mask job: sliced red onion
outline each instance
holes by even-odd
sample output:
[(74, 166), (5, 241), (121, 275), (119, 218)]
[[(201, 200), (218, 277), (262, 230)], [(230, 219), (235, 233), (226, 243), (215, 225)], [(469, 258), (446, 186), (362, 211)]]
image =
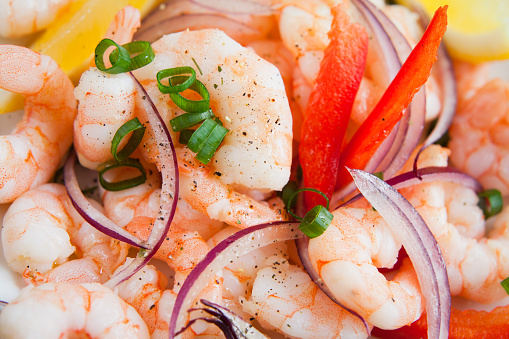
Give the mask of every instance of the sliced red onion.
[(129, 265), (106, 282), (105, 286), (112, 288), (130, 277), (143, 267), (154, 255), (160, 247), (164, 240), (174, 216), (178, 200), (178, 189), (179, 185), (178, 166), (174, 145), (166, 125), (151, 98), (141, 84), (132, 73), (129, 73), (134, 81), (138, 97), (137, 106), (145, 110), (147, 114), (149, 124), (147, 127), (152, 130), (157, 146), (159, 153), (156, 160), (156, 164), (162, 176), (162, 183), (160, 199), (160, 209), (149, 236), (146, 242), (150, 250), (140, 251), (136, 258)]
[(399, 238), (414, 266), (422, 292), (426, 300), (426, 308), (428, 327), (428, 338), (448, 338), (451, 302), (451, 298), (446, 267), (438, 245), (433, 235), (422, 218), (412, 205), (391, 186), (375, 176), (363, 171), (348, 168), (358, 188), (365, 197), (386, 221), (393, 234)]
[(240, 317), (226, 308), (222, 306), (203, 299), (199, 301), (207, 307), (193, 308), (187, 311), (189, 312), (196, 311), (202, 311), (209, 314), (212, 317), (201, 317), (193, 319), (180, 331), (174, 335), (178, 335), (186, 330), (199, 320), (214, 324), (221, 329), (227, 339), (266, 339), (268, 338), (250, 324), (245, 321)]
[(127, 231), (117, 225), (98, 210), (94, 208), (83, 194), (79, 186), (75, 170), (76, 154), (74, 150), (72, 150), (66, 161), (64, 168), (64, 181), (67, 192), (74, 207), (81, 216), (92, 226), (101, 232), (113, 238), (124, 242), (132, 246), (145, 249), (149, 249), (148, 244), (143, 240), (131, 234)]
[(188, 29), (195, 30), (209, 28), (217, 28), (222, 30), (235, 40), (248, 41), (259, 39), (262, 27), (256, 24), (249, 25), (254, 20), (248, 15), (239, 15), (231, 14), (219, 11), (214, 7), (216, 2), (207, 6), (188, 0), (181, 0), (177, 1), (168, 1), (154, 9), (142, 22), (141, 28), (134, 35), (134, 40), (143, 40), (153, 42), (159, 39), (164, 35), (181, 31)]
[[(473, 177), (455, 168), (446, 166), (448, 167), (427, 167), (421, 168), (416, 171), (409, 171), (387, 180), (386, 183), (395, 189), (399, 189), (423, 183), (437, 181), (441, 181), (457, 183), (473, 190), (477, 193), (480, 193), (483, 189), (481, 184)], [(362, 194), (359, 194), (340, 205), (336, 206), (331, 204), (331, 209), (333, 210), (338, 207), (346, 206), (362, 198)]]
[(209, 0), (190, 0), (190, 2), (194, 3), (208, 9), (223, 13), (234, 14), (266, 15), (271, 15), (274, 11), (271, 6), (262, 3), (258, 0), (215, 0), (213, 1)]
[(174, 338), (177, 331), (183, 328), (186, 324), (187, 312), (192, 306), (201, 292), (212, 278), (224, 267), (232, 261), (256, 249), (276, 242), (296, 239), (305, 236), (298, 228), (299, 222), (290, 222), (278, 221), (254, 226), (241, 230), (227, 238), (214, 247), (190, 273), (181, 288), (174, 305), (169, 325), (169, 337)]
[(0, 312), (5, 306), (9, 305), (7, 304), (9, 303), (2, 300), (0, 300)]
[(309, 237), (303, 237), (295, 240), (296, 245), (299, 257), (304, 268), (314, 283), (333, 301), (344, 309), (349, 312), (353, 315), (361, 320), (365, 325), (368, 336), (369, 336), (371, 331), (369, 325), (363, 317), (353, 310), (350, 309), (341, 303), (334, 295), (327, 286), (313, 266), (310, 259), (308, 250), (309, 244)]
[[(426, 99), (424, 85), (415, 95), (413, 99), (401, 121), (400, 131), (397, 140), (393, 141), (395, 145), (387, 155), (376, 171), (382, 171), (385, 177), (390, 178), (404, 165), (417, 145), (424, 128), (426, 108)], [(389, 37), (395, 49), (401, 64), (406, 60), (412, 49), (407, 40), (390, 19), (370, 1), (366, 0), (356, 0), (377, 19)]]
[(245, 24), (227, 17), (213, 14), (185, 14), (180, 16), (171, 17), (155, 22), (151, 22), (137, 32), (133, 39), (153, 42), (158, 40), (163, 36), (167, 34), (183, 31), (187, 29), (194, 30), (204, 29), (213, 27), (225, 31), (233, 39), (246, 39), (246, 37), (255, 37), (260, 34), (258, 30)]

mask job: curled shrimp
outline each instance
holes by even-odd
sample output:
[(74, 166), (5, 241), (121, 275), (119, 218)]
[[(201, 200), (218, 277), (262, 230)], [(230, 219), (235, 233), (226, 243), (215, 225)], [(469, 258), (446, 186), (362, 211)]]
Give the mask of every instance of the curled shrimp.
[(76, 114), (76, 101), (73, 94), (73, 86), (70, 80), (52, 59), (23, 47), (8, 45), (0, 45), (0, 88), (25, 95), (25, 116), (10, 135), (0, 136), (0, 147), (1, 151), (0, 162), (2, 166), (0, 170), (0, 203), (10, 202), (29, 189), (49, 181), (72, 142), (72, 122)]
[[(91, 169), (97, 169), (98, 165), (112, 159), (111, 150), (111, 142), (115, 133), (121, 125), (135, 117), (135, 87), (132, 79), (127, 73), (115, 74), (108, 74), (93, 67), (82, 74), (78, 85), (73, 92), (79, 102), (78, 110), (74, 124), (74, 145), (81, 165)], [(140, 25), (140, 12), (132, 6), (127, 6), (117, 13), (107, 32), (106, 37), (113, 40), (120, 45), (130, 42), (135, 31)]]
[[(104, 282), (125, 259), (127, 255), (127, 246), (103, 234), (84, 221), (72, 205), (64, 186), (57, 184), (46, 184), (28, 191), (22, 195), (11, 204), (4, 217), (1, 237), (4, 255), (9, 266), (12, 270), (23, 274), (28, 282), (39, 283), (47, 281), (75, 281)], [(75, 253), (80, 259), (68, 261), (70, 256)]]
[(0, 3), (0, 36), (7, 37), (18, 37), (36, 32), (48, 26), (57, 16), (61, 10), (69, 4), (72, 0), (43, 0), (39, 1), (21, 0), (2, 0)]
[[(221, 183), (238, 187), (268, 191), (282, 189), (289, 179), (292, 154), (292, 118), (282, 78), (276, 67), (262, 59), (251, 50), (243, 47), (219, 30), (208, 29), (199, 31), (186, 31), (167, 35), (152, 44), (156, 57), (152, 63), (133, 72), (145, 87), (164, 118), (169, 119), (182, 113), (167, 96), (159, 92), (155, 75), (158, 71), (168, 68), (182, 66), (197, 66), (196, 78), (203, 83), (209, 91), (211, 108), (229, 131), (210, 163)], [(156, 148), (146, 146), (148, 159), (155, 159)], [(145, 140), (150, 140), (151, 136), (148, 132)]]
[(8, 304), (0, 314), (0, 336), (7, 339), (12, 337), (17, 339), (38, 337), (45, 338), (59, 338), (76, 337), (99, 338), (150, 338), (146, 325), (134, 308), (126, 303), (111, 290), (99, 284), (46, 283), (36, 287), (32, 286), (25, 287), (17, 298)]
[(265, 258), (265, 264), (257, 273), (250, 296), (246, 298), (242, 297), (241, 302), (243, 311), (254, 317), (267, 329), (272, 329), (291, 338), (367, 338), (366, 328), (361, 320), (335, 303), (318, 288), (303, 268), (290, 264), (286, 258), (279, 256)]

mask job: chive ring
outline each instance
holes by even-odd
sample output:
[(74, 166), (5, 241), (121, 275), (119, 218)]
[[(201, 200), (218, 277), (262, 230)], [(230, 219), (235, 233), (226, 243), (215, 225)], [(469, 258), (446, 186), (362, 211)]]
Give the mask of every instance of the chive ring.
[(484, 215), (486, 219), (497, 214), (501, 212), (503, 207), (503, 199), (500, 191), (496, 189), (490, 189), (482, 192), (478, 193), (479, 201), (478, 205), (483, 211)]
[(178, 116), (170, 120), (170, 124), (174, 132), (179, 132), (182, 130), (189, 128), (198, 124), (208, 118), (214, 117), (213, 113), (210, 109), (206, 111), (198, 113), (186, 113)]
[(130, 54), (130, 63), (128, 69), (130, 71), (140, 68), (149, 64), (154, 60), (155, 54), (152, 48), (150, 43), (147, 41), (134, 41), (129, 43), (122, 45)]
[[(178, 67), (167, 69), (162, 70), (157, 73), (156, 77), (158, 85), (160, 92), (164, 94), (177, 93), (181, 92), (187, 89), (195, 82), (196, 78), (196, 72), (192, 67), (188, 66), (181, 66), (183, 67)], [(181, 76), (184, 74), (192, 74), (185, 81), (177, 85), (173, 86), (170, 80), (168, 86), (161, 83), (161, 79), (168, 78), (174, 76)]]
[[(130, 120), (125, 123), (116, 131), (111, 144), (111, 153), (115, 159), (119, 162), (126, 159), (134, 152), (141, 142), (145, 132), (145, 127), (141, 123), (138, 118), (133, 118), (135, 119)], [(118, 147), (120, 143), (129, 132), (133, 132), (125, 146), (118, 152)]]
[[(98, 168), (99, 182), (104, 189), (110, 191), (118, 191), (134, 187), (144, 183), (146, 180), (146, 172), (142, 165), (138, 159), (128, 158), (124, 160), (119, 162), (113, 159), (102, 164)], [(108, 171), (119, 167), (129, 167), (137, 169), (140, 173), (139, 176), (121, 181), (115, 182), (109, 182), (104, 178), (104, 174)]]
[[(104, 39), (96, 46), (95, 53), (95, 63), (98, 69), (104, 72), (111, 74), (117, 74), (125, 72), (129, 69), (130, 61), (131, 60), (130, 55), (126, 48), (119, 45), (110, 39)], [(107, 49), (112, 46), (114, 46), (117, 48), (109, 55), (109, 60), (112, 65), (110, 68), (106, 68), (104, 61), (104, 55)]]
[[(186, 112), (195, 113), (203, 112), (208, 110), (210, 106), (210, 97), (209, 93), (207, 89), (203, 83), (196, 79), (188, 88), (199, 94), (203, 99), (201, 100), (191, 100), (184, 97), (179, 93), (169, 93), (170, 97), (177, 106)], [(188, 80), (189, 76), (176, 75), (170, 78), (170, 85), (173, 86), (181, 85)]]

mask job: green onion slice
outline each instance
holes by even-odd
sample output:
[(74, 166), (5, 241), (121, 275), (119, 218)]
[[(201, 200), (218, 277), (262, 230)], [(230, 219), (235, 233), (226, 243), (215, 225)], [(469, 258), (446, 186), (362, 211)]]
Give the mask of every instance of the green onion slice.
[(509, 277), (507, 278), (506, 278), (502, 281), (500, 282), (502, 286), (508, 295), (509, 295)]
[[(104, 72), (111, 74), (116, 74), (125, 72), (129, 69), (130, 59), (131, 61), (130, 55), (126, 48), (119, 45), (110, 39), (104, 39), (96, 46), (95, 53), (95, 63), (98, 69)], [(114, 46), (117, 48), (110, 55), (110, 61), (112, 65), (110, 68), (106, 68), (104, 61), (104, 54), (109, 47)], [(116, 57), (112, 57), (114, 52), (115, 52)]]
[(499, 213), (500, 213), (503, 207), (503, 201), (502, 196), (499, 190), (494, 189), (491, 189), (478, 193), (479, 199), (479, 204), (478, 202), (479, 207), (483, 210), (484, 215), (486, 219)]
[(299, 229), (304, 233), (311, 239), (320, 236), (328, 227), (332, 221), (333, 217), (332, 213), (325, 208), (325, 207), (321, 205), (317, 205), (312, 208), (305, 216), (302, 220), (300, 226), (299, 224)]
[(298, 190), (298, 183), (295, 181), (289, 181), (283, 188), (279, 195), (280, 195), (281, 198), (284, 204), (287, 209), (293, 209), (295, 205), (295, 203), (293, 203), (290, 207), (289, 203), (291, 198), (295, 195)]
[(214, 116), (213, 112), (209, 109), (208, 111), (197, 113), (186, 113), (178, 116), (170, 120), (170, 124), (174, 132), (179, 132), (182, 130), (196, 125), (208, 118), (210, 118)]
[[(130, 120), (125, 123), (116, 131), (114, 136), (112, 140), (111, 148), (111, 152), (114, 158), (119, 162), (128, 158), (136, 149), (141, 142), (145, 131), (145, 127), (141, 123), (138, 118), (133, 118), (135, 119)], [(126, 145), (121, 149), (123, 150), (118, 151), (118, 147), (120, 143), (126, 135), (130, 133), (131, 131), (132, 133)]]
[(221, 143), (228, 132), (228, 128), (227, 130), (223, 125), (217, 124), (212, 131), (199, 151), (196, 156), (197, 160), (198, 160), (204, 164), (207, 164), (211, 159)]
[[(194, 91), (200, 95), (204, 99), (200, 100), (191, 100), (184, 97), (179, 93), (169, 93), (170, 97), (177, 106), (187, 112), (194, 113), (204, 112), (208, 110), (210, 105), (210, 96), (208, 91), (203, 83), (196, 79), (188, 88), (189, 89)], [(176, 75), (170, 78), (169, 82), (171, 86), (175, 86), (180, 85), (186, 82), (189, 78), (189, 76)]]
[[(196, 72), (192, 67), (188, 66), (184, 66), (182, 67), (178, 67), (167, 69), (162, 70), (158, 72), (156, 76), (160, 92), (165, 94), (174, 93), (178, 93), (183, 91), (187, 89), (195, 82), (196, 78)], [(185, 74), (191, 74), (186, 80), (177, 85), (173, 86), (169, 78), (169, 85), (164, 85), (161, 81), (166, 78), (174, 76), (182, 76)]]
[[(155, 57), (155, 54), (149, 42), (145, 41), (134, 41), (121, 46), (110, 39), (103, 39), (97, 46), (95, 50), (95, 62), (98, 69), (110, 74), (116, 74), (131, 71), (142, 67), (152, 62)], [(109, 47), (113, 46), (117, 47), (109, 54), (109, 60), (112, 65), (110, 68), (106, 68), (104, 61), (104, 54)]]
[[(301, 223), (298, 228), (302, 231), (310, 238), (315, 238), (322, 234), (328, 227), (332, 221), (333, 217), (332, 213), (328, 210), (330, 201), (326, 195), (322, 192), (318, 190), (311, 188), (305, 188), (298, 190), (289, 198), (287, 206), (287, 212), (291, 215), (302, 222)], [(304, 191), (309, 191), (317, 193), (321, 195), (325, 198), (327, 202), (326, 207), (319, 205), (315, 206), (302, 218), (293, 213), (293, 211), (289, 208), (295, 204), (292, 204), (294, 197)]]
[[(146, 172), (138, 159), (128, 158), (122, 161), (111, 160), (102, 164), (98, 168), (99, 182), (104, 189), (110, 191), (118, 191), (134, 187), (140, 185), (146, 181)], [(141, 172), (139, 176), (121, 181), (115, 182), (109, 182), (104, 178), (104, 174), (108, 171), (119, 167), (130, 167), (135, 168)]]

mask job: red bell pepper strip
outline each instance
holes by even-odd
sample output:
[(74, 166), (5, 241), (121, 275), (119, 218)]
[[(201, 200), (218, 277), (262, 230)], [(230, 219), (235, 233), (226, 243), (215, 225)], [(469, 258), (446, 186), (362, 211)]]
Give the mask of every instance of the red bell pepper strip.
[(346, 146), (340, 157), (336, 189), (341, 188), (353, 180), (345, 168), (364, 169), (369, 160), (397, 123), (402, 118), (405, 109), (410, 103), (417, 92), (430, 76), (432, 66), (437, 58), (437, 51), (447, 26), (447, 6), (443, 6), (437, 10), (418, 44), (416, 45), (372, 112), (359, 128)]
[[(330, 43), (325, 50), (319, 73), (309, 101), (301, 131), (301, 141), (299, 147), (299, 157), (303, 172), (304, 187), (318, 189), (330, 198), (334, 189), (338, 167), (339, 156), (350, 117), (354, 101), (364, 70), (366, 61), (368, 44), (368, 36), (363, 26), (351, 22), (347, 14), (342, 9), (340, 5), (333, 9), (334, 17), (331, 29), (329, 33)], [(321, 196), (315, 193), (306, 192), (304, 196), (306, 206), (308, 210), (318, 204), (326, 206), (325, 199)]]
[[(490, 339), (509, 338), (509, 306), (502, 306), (494, 309), (490, 312), (484, 311), (469, 310), (461, 311), (452, 307), (449, 330), (449, 339)], [(420, 319), (409, 325), (396, 330), (389, 330), (373, 329), (372, 334), (377, 337), (384, 339), (412, 339), (427, 338), (427, 327), (426, 314), (423, 314)]]

